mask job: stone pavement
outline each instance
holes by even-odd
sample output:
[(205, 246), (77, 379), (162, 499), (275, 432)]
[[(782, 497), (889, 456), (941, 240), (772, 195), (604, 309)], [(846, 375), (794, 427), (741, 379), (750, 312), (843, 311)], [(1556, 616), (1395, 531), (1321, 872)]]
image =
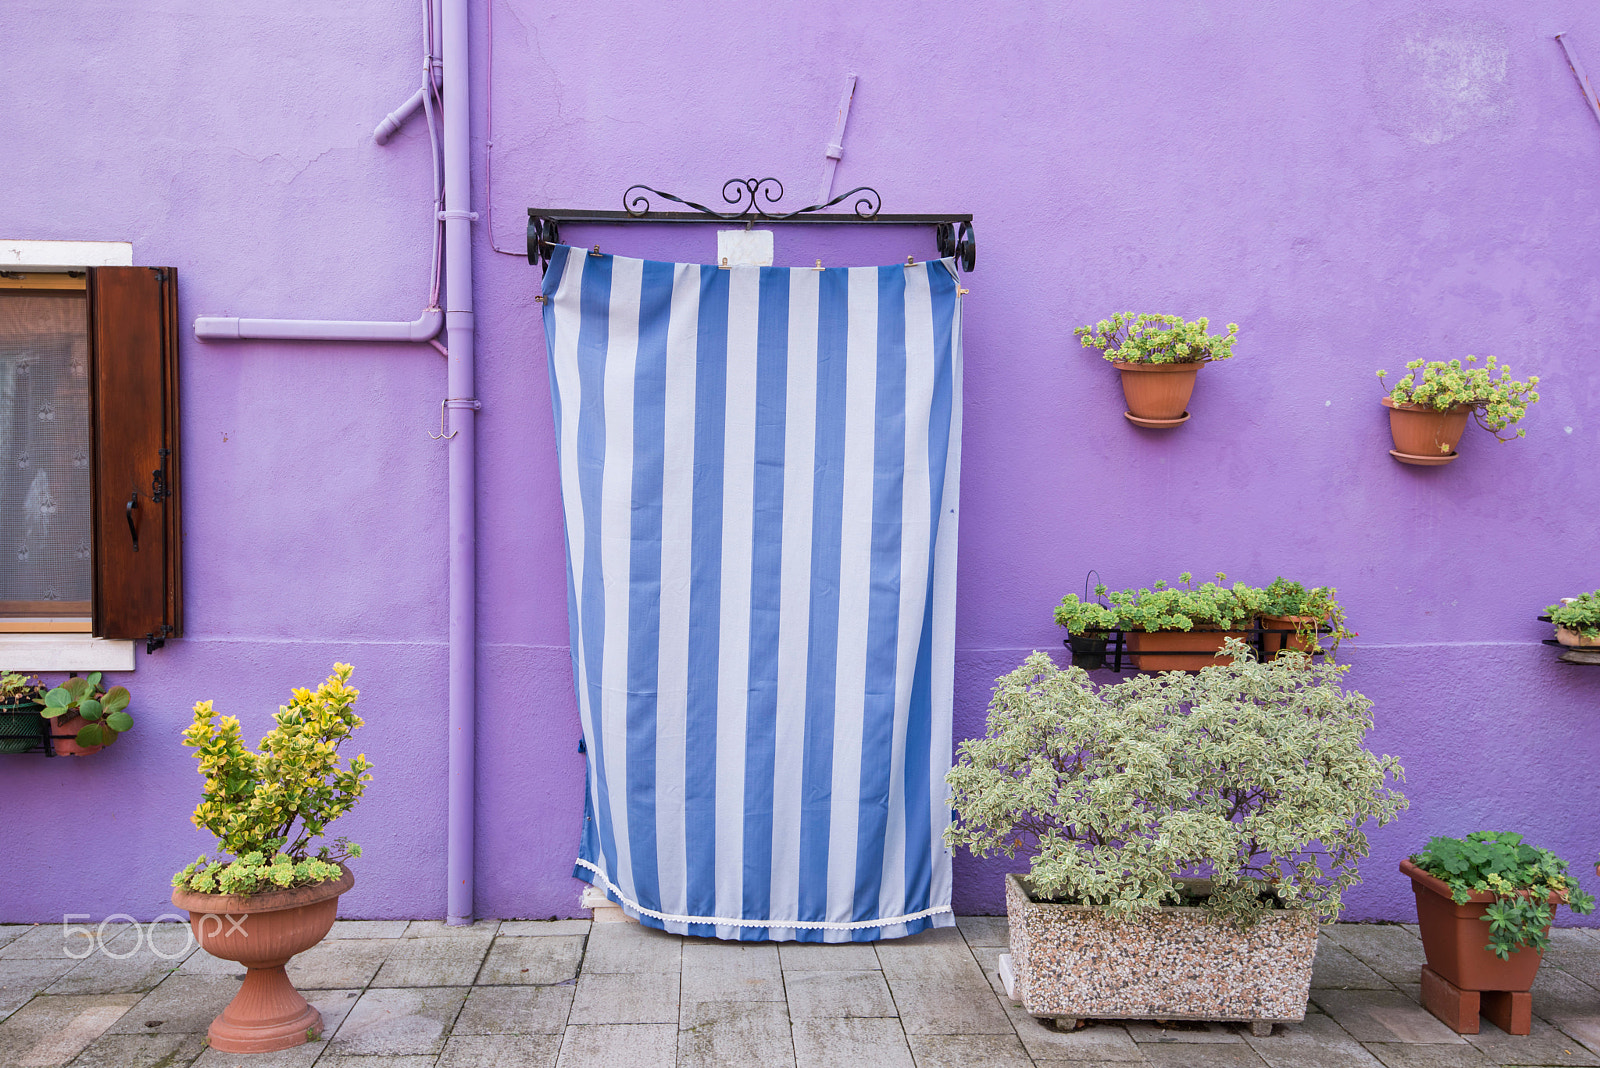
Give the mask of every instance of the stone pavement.
[(67, 936), (59, 926), (0, 926), (0, 1067), (187, 1068), (656, 1068), (736, 1065), (776, 1068), (965, 1068), (975, 1066), (1090, 1068), (1132, 1064), (1290, 1068), (1462, 1068), (1498, 1065), (1600, 1065), (1600, 932), (1558, 929), (1534, 990), (1535, 1029), (1530, 1037), (1510, 1037), (1485, 1020), (1481, 1035), (1458, 1037), (1417, 1005), (1421, 946), (1411, 926), (1341, 924), (1323, 929), (1307, 1020), (1258, 1039), (1239, 1026), (1094, 1023), (1068, 1034), (1021, 1014), (1004, 996), (995, 969), (1007, 935), (1004, 918), (972, 917), (951, 928), (878, 945), (738, 944), (682, 939), (623, 923), (505, 921), (455, 929), (424, 921), (341, 921), (325, 942), (291, 962), (290, 975), (324, 1015), (321, 1040), (278, 1054), (243, 1056), (204, 1048), (205, 1028), (237, 990), (240, 968), (193, 949), (181, 924), (115, 925)]

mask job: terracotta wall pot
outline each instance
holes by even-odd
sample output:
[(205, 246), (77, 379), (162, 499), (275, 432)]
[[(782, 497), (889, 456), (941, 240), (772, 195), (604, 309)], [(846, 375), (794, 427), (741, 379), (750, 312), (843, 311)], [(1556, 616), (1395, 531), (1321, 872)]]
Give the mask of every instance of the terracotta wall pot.
[(0, 704), (0, 753), (24, 753), (38, 746), (43, 739), (45, 722), (38, 714), (38, 705), (31, 701), (14, 704)]
[(1113, 366), (1119, 370), (1129, 415), (1140, 419), (1170, 421), (1180, 420), (1185, 415), (1201, 363), (1159, 364), (1114, 362)]
[(83, 746), (78, 743), (75, 737), (80, 730), (90, 725), (89, 721), (76, 714), (69, 717), (57, 717), (49, 720), (52, 745), (57, 755), (81, 756), (95, 754), (103, 749), (104, 745)]
[[(1315, 650), (1314, 631), (1309, 637), (1298, 632), (1302, 626), (1322, 622), (1308, 616), (1284, 616), (1262, 615), (1261, 620), (1264, 658), (1269, 659), (1285, 647), (1308, 654)], [(1273, 633), (1273, 631), (1296, 631), (1291, 634)]]
[(1030, 1015), (1055, 1018), (1241, 1020), (1260, 1026), (1263, 1034), (1269, 1021), (1299, 1021), (1305, 1014), (1318, 933), (1316, 919), (1301, 909), (1262, 913), (1259, 922), (1243, 927), (1215, 921), (1206, 909), (1194, 906), (1164, 906), (1126, 921), (1111, 921), (1099, 908), (1035, 901), (1028, 892), (1023, 877), (1013, 874), (1006, 877), (1011, 993)]
[(1587, 648), (1594, 647), (1600, 647), (1600, 636), (1590, 637), (1583, 636), (1580, 632), (1559, 625), (1555, 627), (1557, 640), (1562, 646)]
[(172, 904), (189, 912), (191, 928), (201, 948), (214, 956), (246, 965), (247, 975), (236, 997), (210, 1025), (208, 1036), (210, 1047), (232, 1053), (257, 1053), (286, 1049), (307, 1042), (307, 1030), (321, 1031), (321, 1014), (294, 989), (283, 967), (293, 956), (315, 946), (329, 932), (337, 914), (338, 897), (354, 885), (353, 875), (341, 865), (342, 878), (313, 886), (241, 896), (174, 890)]
[(1527, 946), (1511, 953), (1509, 960), (1502, 961), (1487, 949), (1490, 925), (1481, 918), (1495, 897), (1488, 893), (1474, 893), (1467, 904), (1455, 904), (1445, 883), (1420, 869), (1408, 858), (1401, 862), (1400, 871), (1412, 879), (1417, 903), (1420, 931), (1429, 968), (1460, 990), (1525, 992), (1530, 989), (1542, 958), (1542, 952)]
[(1467, 419), (1473, 408), (1469, 405), (1443, 411), (1411, 404), (1395, 406), (1389, 397), (1383, 397), (1380, 402), (1390, 410), (1390, 425), (1396, 458), (1406, 462), (1405, 457), (1414, 457), (1437, 464), (1451, 462), (1457, 454), (1457, 446), (1466, 428)]
[[(1228, 631), (1198, 628), (1190, 631), (1128, 632), (1125, 637), (1136, 669), (1142, 671), (1198, 671), (1208, 666), (1232, 664), (1232, 657), (1215, 657), (1215, 653), (1221, 650), (1226, 639), (1230, 637), (1248, 641), (1250, 634), (1245, 631)], [(1142, 656), (1141, 653), (1191, 653), (1195, 655), (1158, 655)]]

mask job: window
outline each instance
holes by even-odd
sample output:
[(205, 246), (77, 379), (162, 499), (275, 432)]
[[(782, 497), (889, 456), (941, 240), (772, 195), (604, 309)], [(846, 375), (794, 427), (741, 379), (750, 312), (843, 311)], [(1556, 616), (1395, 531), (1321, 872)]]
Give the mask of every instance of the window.
[(121, 668), (119, 663), (22, 663), (46, 646), (20, 644), (15, 638), (50, 635), (58, 653), (68, 635), (145, 641), (150, 649), (181, 633), (181, 607), (176, 278), (170, 267), (90, 266), (76, 270), (0, 266), (0, 665), (13, 670)]

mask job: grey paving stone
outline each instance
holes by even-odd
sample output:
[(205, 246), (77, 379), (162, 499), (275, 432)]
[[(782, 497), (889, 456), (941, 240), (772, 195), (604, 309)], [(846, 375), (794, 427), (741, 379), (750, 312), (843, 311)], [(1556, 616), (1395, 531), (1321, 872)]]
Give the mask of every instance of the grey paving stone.
[(972, 948), (972, 952), (995, 994), (1004, 1001), (1008, 998), (998, 971), (998, 960), (999, 956), (1010, 951), (1005, 947), (991, 947), (977, 946)]
[(1330, 1017), (1320, 1013), (1310, 1013), (1303, 1021), (1276, 1024), (1270, 1036), (1256, 1037), (1243, 1030), (1242, 1037), (1271, 1068), (1379, 1068), (1379, 1062)]
[(172, 975), (142, 997), (134, 996), (137, 1002), (132, 1011), (120, 1019), (111, 1030), (116, 1033), (205, 1033), (212, 1021), (236, 995), (240, 986), (239, 981), (226, 977)]
[(1459, 1046), (1417, 1044), (1365, 1043), (1364, 1047), (1388, 1068), (1493, 1068), (1493, 1063), (1474, 1047), (1464, 1043)]
[(507, 937), (503, 935), (495, 940), (477, 976), (477, 984), (555, 984), (575, 979), (584, 950), (584, 937), (575, 935), (540, 937)]
[[(0, 1003), (9, 997), (21, 995), (24, 1000), (41, 992), (82, 963), (68, 959), (35, 959), (0, 960)], [(8, 1011), (0, 1004), (0, 1015)]]
[[(1574, 1014), (1564, 1014), (1552, 1021), (1564, 1032), (1578, 1040), (1592, 1052), (1600, 1053), (1600, 1011), (1588, 1015)], [(1540, 1012), (1540, 1006), (1536, 999), (1535, 1004), (1535, 1013)]]
[(468, 994), (467, 988), (437, 987), (433, 988), (406, 988), (370, 989), (363, 993), (328, 1043), (329, 1054), (348, 1056), (368, 1056), (435, 1055), (443, 1049), (446, 1035)]
[(685, 1005), (680, 1021), (677, 1054), (679, 1066), (698, 1068), (792, 1068), (795, 1062), (789, 1015), (785, 1005), (772, 1002), (704, 1002)]
[(1312, 990), (1312, 1000), (1361, 1043), (1377, 1042), (1464, 1044), (1464, 1040), (1415, 1002), (1397, 991), (1364, 991)]
[(1559, 969), (1540, 967), (1531, 989), (1533, 1013), (1579, 1039), (1596, 1052), (1600, 1052), (1600, 991)]
[[(207, 1048), (191, 1068), (308, 1068), (327, 1052), (329, 1042), (362, 993), (358, 990), (320, 990), (306, 992), (307, 999), (322, 1015), (323, 1031), (320, 1039), (277, 1052), (242, 1055)], [(369, 1063), (369, 1068), (379, 1068), (379, 1064)], [(319, 1063), (326, 1065), (330, 1059), (324, 1058)], [(382, 1068), (390, 1068), (386, 1061), (381, 1063)]]
[(1186, 1046), (1174, 1044), (1148, 1046), (1140, 1048), (1150, 1064), (1172, 1066), (1176, 1068), (1263, 1068), (1265, 1062), (1247, 1045), (1241, 1043), (1236, 1045), (1196, 1044)]
[(957, 918), (956, 924), (968, 946), (1009, 946), (1009, 924), (1006, 916), (964, 916)]
[[(397, 940), (392, 943), (393, 948), (371, 981), (373, 987), (425, 987), (470, 986), (476, 978), (490, 946), (489, 940), (471, 937), (421, 937)], [(333, 946), (352, 944), (344, 942)]]
[[(437, 1058), (434, 1054), (420, 1055), (400, 1055), (377, 1057), (328, 1053), (315, 1062), (319, 1068), (435, 1068)], [(254, 1068), (254, 1062), (235, 1062), (235, 1068)]]
[(1124, 1025), (1131, 1039), (1142, 1044), (1203, 1044), (1236, 1043), (1242, 1041), (1237, 1028), (1229, 1024), (1199, 1021), (1174, 1021), (1163, 1023), (1140, 1021), (1127, 1021)]
[(398, 938), (403, 936), (410, 922), (406, 920), (337, 920), (326, 939), (351, 939)]
[(688, 945), (682, 949), (682, 1001), (686, 1004), (710, 1002), (780, 1002), (786, 999), (777, 946), (768, 944), (723, 943), (716, 945)]
[[(369, 985), (391, 953), (402, 943), (396, 939), (350, 939), (324, 941), (291, 959), (286, 968), (287, 975), (298, 989), (347, 989)], [(229, 974), (240, 974), (245, 970), (234, 962), (225, 962), (229, 967)]]
[(979, 988), (937, 980), (890, 979), (889, 984), (903, 1028), (908, 1035), (1002, 1035), (1014, 1033), (1008, 1016), (987, 984)]
[(888, 978), (923, 979), (940, 979), (980, 986), (984, 981), (981, 968), (956, 928), (939, 928), (929, 930), (908, 938), (876, 943), (876, 948), (881, 968)]
[(18, 924), (0, 924), (0, 947), (3, 947), (29, 931), (33, 929), (32, 925)]
[(1323, 927), (1322, 931), (1326, 936), (1352, 953), (1380, 976), (1392, 983), (1417, 983), (1425, 958), (1420, 939), (1412, 928), (1391, 924), (1336, 924)]
[(1014, 1032), (1005, 1034), (941, 1035), (908, 1035), (907, 1039), (917, 1068), (1032, 1068), (1033, 1064)]
[(879, 970), (878, 954), (871, 943), (844, 943), (834, 944), (787, 942), (779, 944), (780, 963), (785, 972), (846, 971)]
[(568, 919), (566, 920), (534, 921), (523, 920), (502, 921), (498, 931), (499, 937), (562, 936), (573, 935), (588, 935), (593, 921), (586, 919)]
[(452, 1035), (437, 1062), (437, 1068), (552, 1068), (557, 1063), (562, 1041), (560, 1034), (518, 1034), (468, 1036)]
[(797, 1020), (804, 1018), (868, 1017), (893, 1017), (897, 1015), (896, 1007), (884, 976), (877, 971), (842, 972), (836, 971), (788, 973), (785, 978), (788, 1005), (791, 1016)]
[(1319, 936), (1311, 983), (1312, 988), (1353, 989), (1388, 989), (1391, 984), (1326, 935)]
[(194, 1062), (204, 1050), (204, 1036), (196, 1034), (106, 1034), (95, 1040), (71, 1062), (72, 1068), (181, 1068)]
[(183, 960), (176, 974), (187, 975), (230, 976), (242, 979), (246, 971), (245, 967), (239, 963), (212, 956), (203, 949), (198, 949)]
[(1535, 1016), (1530, 1036), (1510, 1036), (1486, 1019), (1482, 1021), (1479, 1034), (1462, 1036), (1498, 1065), (1600, 1065), (1600, 1058), (1573, 1038)]
[(560, 1034), (568, 1021), (575, 988), (571, 985), (556, 986), (474, 986), (455, 1022), (452, 1034), (459, 1035), (528, 1034)]
[(569, 1026), (565, 1031), (556, 1068), (673, 1068), (676, 1061), (676, 1051), (679, 1031), (676, 1025), (637, 1025), (598, 1024)]
[(425, 937), (474, 938), (490, 941), (497, 932), (500, 924), (499, 920), (480, 920), (468, 925), (453, 926), (441, 921), (412, 920), (408, 922), (403, 937), (410, 938)]
[(594, 924), (589, 934), (583, 960), (583, 974), (662, 973), (677, 973), (681, 967), (682, 941), (676, 936), (657, 930), (627, 923)]
[(1143, 1063), (1145, 1059), (1140, 1047), (1133, 1041), (1122, 1024), (1108, 1021), (1089, 1021), (1083, 1026), (1071, 1032), (1059, 1032), (1050, 1023), (1033, 1018), (1014, 1005), (1003, 1003), (1019, 1038), (1030, 1056), (1038, 1063), (1070, 1061), (1104, 1063)]
[(127, 930), (129, 924), (123, 923), (102, 924), (84, 921), (65, 926), (54, 923), (31, 927), (0, 948), (0, 960), (17, 959), (65, 959), (82, 960), (100, 946), (112, 942)]
[(137, 994), (65, 996), (42, 995), (34, 998), (0, 1024), (0, 1063), (11, 1068), (49, 1068), (65, 1064), (113, 1025), (139, 999)]
[(144, 993), (179, 969), (182, 963), (196, 948), (187, 924), (162, 923), (129, 928), (116, 938), (104, 944), (59, 979), (49, 990), (53, 994)]
[(814, 1018), (795, 1020), (791, 1026), (797, 1068), (860, 1068), (869, 1064), (875, 1068), (914, 1068), (906, 1038), (898, 1021), (891, 1019)]
[(675, 973), (591, 974), (586, 972), (579, 977), (568, 1025), (582, 1024), (679, 1023), (679, 975)]

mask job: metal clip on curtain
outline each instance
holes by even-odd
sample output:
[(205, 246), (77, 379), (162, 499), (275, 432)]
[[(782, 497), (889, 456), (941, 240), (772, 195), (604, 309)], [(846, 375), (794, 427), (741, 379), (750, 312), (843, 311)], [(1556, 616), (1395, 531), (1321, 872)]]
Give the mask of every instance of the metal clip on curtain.
[[(638, 183), (624, 191), (624, 211), (528, 208), (527, 254), (530, 265), (548, 266), (551, 250), (561, 242), (559, 229), (562, 224), (693, 223), (698, 224), (743, 222), (747, 229), (757, 223), (786, 223), (828, 225), (869, 224), (933, 226), (939, 257), (953, 257), (960, 270), (971, 273), (975, 266), (975, 235), (970, 214), (881, 214), (881, 197), (874, 188), (856, 187), (829, 200), (790, 212), (776, 212), (769, 208), (783, 197), (783, 186), (776, 177), (729, 179), (722, 187), (723, 200), (735, 209), (724, 212)], [(651, 211), (651, 195), (688, 207), (691, 211)], [(828, 213), (824, 210), (854, 197), (851, 212)], [(597, 245), (591, 255), (600, 253)]]

